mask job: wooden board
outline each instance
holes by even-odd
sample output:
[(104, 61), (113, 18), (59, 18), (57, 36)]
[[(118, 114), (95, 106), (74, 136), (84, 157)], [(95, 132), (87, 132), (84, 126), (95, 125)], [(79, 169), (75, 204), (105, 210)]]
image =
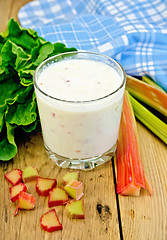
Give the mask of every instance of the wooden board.
[(84, 184), (85, 220), (80, 220), (70, 219), (68, 216), (64, 206), (59, 207), (55, 207), (59, 218), (63, 226), (63, 231), (59, 231), (52, 234), (43, 231), (40, 226), (40, 216), (49, 210), (48, 205), (48, 197), (42, 197), (37, 194), (35, 188), (35, 182), (27, 183), (28, 191), (36, 197), (36, 205), (34, 210), (28, 211), (23, 211), (19, 210), (18, 214), (14, 218), (14, 213), (16, 208), (16, 204), (10, 202), (9, 187), (10, 185), (4, 177), (4, 173), (16, 168), (22, 169), (26, 166), (34, 166), (39, 170), (40, 176), (45, 177), (55, 178), (58, 180), (58, 184), (61, 184), (62, 177), (67, 171), (56, 166), (56, 165), (53, 161), (49, 159), (45, 152), (41, 135), (39, 134), (33, 136), (26, 142), (23, 141), (19, 146), (18, 153), (14, 160), (7, 163), (1, 163), (0, 176), (1, 181), (0, 196), (0, 209), (1, 221), (0, 228), (1, 238), (5, 240), (7, 235), (11, 240), (15, 239), (19, 240), (40, 239), (74, 239), (72, 240), (93, 239), (100, 240), (104, 238), (107, 239), (119, 239), (119, 228), (116, 203), (115, 188), (113, 178), (111, 161), (108, 163), (94, 170), (87, 172), (80, 171), (80, 179)]
[[(64, 229), (60, 231), (52, 233), (48, 233), (42, 230), (40, 226), (40, 216), (48, 210), (47, 197), (40, 197), (35, 190), (35, 182), (27, 184), (29, 190), (36, 198), (36, 205), (34, 210), (30, 211), (19, 211), (18, 215), (14, 217), (16, 205), (10, 201), (9, 189), (10, 184), (4, 179), (4, 174), (10, 170), (16, 168), (22, 169), (30, 164), (37, 167), (41, 176), (46, 177), (56, 177), (61, 183), (61, 178), (67, 171), (56, 166), (54, 162), (47, 157), (44, 148), (41, 134), (33, 135), (28, 139), (21, 137), (17, 155), (12, 161), (6, 162), (0, 162), (0, 217), (1, 221), (0, 226), (0, 239), (5, 240), (37, 240), (41, 239), (82, 240), (102, 240), (100, 239), (113, 240), (121, 239), (128, 240), (167, 240), (167, 200), (167, 185), (166, 181), (167, 175), (167, 149), (165, 145), (142, 125), (139, 123), (137, 124), (139, 135), (143, 165), (147, 176), (151, 183), (154, 189), (154, 193), (151, 198), (147, 192), (143, 190), (140, 197), (124, 197), (115, 195), (115, 181), (113, 175), (113, 170), (114, 164), (110, 162), (90, 172), (80, 172), (80, 179), (84, 184), (85, 220), (73, 220), (68, 217), (64, 207), (56, 207), (57, 212)], [(0, 14), (1, 18), (0, 25), (0, 31), (5, 31), (8, 19), (12, 17), (17, 18), (17, 13), (20, 7), (30, 0), (0, 0)]]

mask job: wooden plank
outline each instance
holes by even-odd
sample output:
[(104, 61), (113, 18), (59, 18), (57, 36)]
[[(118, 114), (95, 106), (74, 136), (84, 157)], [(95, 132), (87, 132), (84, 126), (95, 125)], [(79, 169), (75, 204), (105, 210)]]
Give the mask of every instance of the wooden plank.
[(10, 18), (13, 18), (18, 21), (18, 19), (17, 14), (20, 8), (27, 3), (31, 1), (29, 0), (1, 0), (0, 3), (0, 18), (1, 16), (0, 25), (0, 32), (5, 31), (7, 26), (7, 23)]
[(20, 8), (27, 3), (33, 0), (18, 0), (20, 1), (16, 0), (11, 1), (13, 2), (12, 8), (11, 11), (11, 16), (9, 17), (13, 17), (15, 20), (19, 21), (18, 18), (17, 14)]
[(117, 212), (117, 205), (116, 207), (114, 184), (112, 172), (111, 162), (108, 163), (94, 170), (87, 172), (80, 171), (80, 179), (84, 184), (85, 219), (81, 220), (70, 219), (68, 216), (64, 206), (55, 207), (61, 223), (63, 224), (63, 230), (51, 234), (42, 230), (40, 224), (40, 219), (41, 215), (49, 210), (48, 205), (48, 197), (42, 197), (37, 194), (35, 188), (35, 182), (27, 183), (28, 191), (36, 197), (36, 206), (34, 210), (28, 211), (19, 210), (19, 214), (14, 217), (14, 213), (16, 208), (16, 203), (11, 203), (10, 199), (9, 190), (10, 183), (4, 178), (4, 174), (10, 170), (17, 168), (22, 169), (29, 165), (35, 166), (39, 170), (40, 176), (53, 178), (57, 178), (59, 185), (61, 182), (62, 177), (68, 170), (57, 167), (53, 161), (49, 159), (45, 152), (41, 135), (39, 134), (31, 137), (31, 139), (26, 142), (22, 142), (19, 146), (18, 153), (14, 160), (7, 163), (1, 162), (0, 175), (1, 182), (0, 195), (0, 214), (1, 218), (0, 231), (2, 239), (21, 240), (27, 240), (31, 239), (35, 240), (44, 239), (63, 239), (61, 240), (71, 239), (75, 240), (94, 239), (98, 240), (105, 239), (120, 239)]
[(3, 31), (5, 31), (7, 24), (8, 19), (10, 18), (12, 6), (12, 0), (1, 0), (0, 3), (0, 18), (1, 16), (0, 25), (0, 32)]
[(145, 127), (138, 123), (138, 128), (140, 143), (140, 147), (142, 156), (142, 160), (146, 176), (147, 176), (154, 190), (153, 196), (149, 196), (149, 194), (144, 190), (141, 191), (141, 195), (138, 197), (129, 197), (119, 196), (119, 201), (120, 207), (123, 236), (123, 240), (142, 240), (140, 239), (148, 240), (157, 239), (166, 240), (167, 238), (167, 219), (166, 215), (167, 203), (167, 189), (166, 185), (167, 167), (166, 161), (167, 159), (167, 150), (165, 144), (155, 137)]

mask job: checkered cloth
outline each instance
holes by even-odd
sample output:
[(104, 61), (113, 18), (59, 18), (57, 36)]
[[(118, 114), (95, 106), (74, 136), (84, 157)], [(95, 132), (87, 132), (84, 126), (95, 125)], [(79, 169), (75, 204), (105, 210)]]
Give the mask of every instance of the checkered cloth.
[(101, 53), (109, 56), (117, 60), (124, 68), (127, 74), (137, 76), (147, 75), (151, 77), (163, 88), (167, 91), (167, 0), (81, 0), (35, 0), (27, 4), (21, 8), (18, 15), (20, 23), (23, 27), (35, 29), (40, 36), (53, 43), (58, 41), (66, 44), (67, 47), (75, 47), (79, 49)]

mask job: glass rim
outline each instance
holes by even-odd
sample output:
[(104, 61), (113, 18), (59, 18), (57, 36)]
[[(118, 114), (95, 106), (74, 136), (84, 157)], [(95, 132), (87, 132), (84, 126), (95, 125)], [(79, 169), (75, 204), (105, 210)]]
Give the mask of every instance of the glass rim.
[[(114, 59), (105, 55), (98, 53), (86, 51), (83, 51), (79, 50), (81, 51), (76, 51), (61, 53), (53, 56), (46, 59), (38, 65), (38, 66), (35, 71), (33, 75), (33, 81), (34, 85), (39, 92), (40, 92), (47, 97), (60, 102), (71, 103), (81, 103), (79, 104), (85, 103), (89, 103), (99, 101), (109, 97), (113, 95), (121, 89), (122, 89), (126, 82), (126, 74), (124, 68)], [(110, 61), (114, 62), (117, 66), (121, 69), (123, 78), (122, 81), (121, 85), (114, 91), (102, 97), (96, 98), (97, 99), (85, 100), (68, 100), (54, 97), (46, 93), (40, 89), (39, 84), (38, 86), (36, 79), (37, 81), (37, 76), (38, 72), (41, 68), (42, 67), (48, 62), (52, 61), (52, 60), (57, 58), (60, 56), (64, 55), (68, 55), (69, 54), (89, 54), (99, 56), (109, 60)]]

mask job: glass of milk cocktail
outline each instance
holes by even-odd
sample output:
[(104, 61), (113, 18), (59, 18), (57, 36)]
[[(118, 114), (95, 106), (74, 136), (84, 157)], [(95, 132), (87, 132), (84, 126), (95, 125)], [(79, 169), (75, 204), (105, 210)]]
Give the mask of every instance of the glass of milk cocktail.
[(47, 152), (51, 159), (55, 161), (57, 165), (66, 168), (89, 170), (104, 163), (112, 158), (115, 152), (119, 128), (126, 78), (124, 70), (116, 61), (104, 55), (88, 52), (74, 52), (59, 54), (48, 59), (39, 65), (34, 74), (34, 84), (41, 124), (44, 143)]

